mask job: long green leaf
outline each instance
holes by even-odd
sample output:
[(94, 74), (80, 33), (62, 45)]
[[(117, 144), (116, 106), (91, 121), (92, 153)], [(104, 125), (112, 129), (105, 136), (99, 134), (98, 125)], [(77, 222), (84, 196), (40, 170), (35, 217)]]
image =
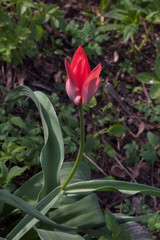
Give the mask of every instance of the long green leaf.
[[(45, 222), (45, 223), (50, 225), (56, 228), (56, 227), (61, 228), (61, 227), (52, 221), (47, 217), (45, 216), (35, 208), (27, 203), (25, 201), (14, 195), (5, 190), (0, 190), (0, 202), (3, 202), (13, 206), (20, 209), (25, 212), (34, 217), (38, 220)], [(59, 193), (63, 194), (63, 191), (59, 188), (57, 189), (60, 190), (56, 192)]]
[(41, 193), (41, 199), (45, 196), (55, 188), (59, 185), (59, 172), (64, 159), (64, 146), (62, 134), (58, 120), (57, 116), (53, 107), (53, 106), (47, 96), (41, 92), (38, 91), (34, 92), (29, 88), (26, 86), (19, 86), (11, 91), (6, 98), (6, 103), (8, 102), (12, 102), (20, 98), (20, 97), (27, 96), (31, 98), (33, 100), (37, 107), (40, 114), (43, 126), (44, 136), (44, 142), (45, 140), (44, 146), (41, 152), (41, 156), (40, 156), (42, 167), (44, 179), (44, 185), (43, 189)]
[(43, 183), (43, 174), (41, 171), (33, 176), (17, 189), (13, 194), (21, 198), (27, 202), (32, 205), (35, 205), (37, 203), (37, 199), (40, 191), (42, 189)]
[(36, 229), (41, 240), (84, 240), (84, 238), (83, 238), (79, 235), (73, 232), (70, 232), (66, 233), (68, 232), (52, 231), (48, 231), (41, 229)]
[(98, 227), (102, 225), (105, 225), (105, 219), (97, 199), (97, 196), (94, 194), (90, 194), (73, 203), (62, 206), (55, 210), (49, 214), (49, 218), (60, 224), (64, 224), (64, 225), (77, 227), (82, 228), (93, 228)]
[[(38, 220), (29, 215), (27, 215), (19, 222), (21, 223), (17, 224), (15, 228), (7, 235), (7, 239), (10, 240), (18, 240), (35, 225), (38, 221)], [(46, 214), (50, 208), (52, 208), (57, 201), (61, 198), (64, 192), (61, 188), (62, 187), (58, 187), (55, 189), (44, 198), (40, 201), (39, 201), (35, 207), (36, 210), (37, 208), (37, 212), (42, 214)], [(71, 228), (70, 228), (56, 224), (57, 223), (52, 223), (54, 228), (62, 230), (71, 230)], [(49, 220), (52, 222), (50, 219)], [(49, 224), (51, 225), (50, 222)]]
[[(77, 169), (75, 174), (71, 180), (70, 183), (73, 183), (81, 181), (86, 181), (91, 179), (91, 173), (90, 169), (86, 163), (82, 162), (81, 161)], [(60, 171), (60, 183), (63, 184), (70, 172), (73, 167), (74, 163), (75, 162), (64, 162)]]
[(119, 216), (118, 217), (116, 216), (117, 221), (121, 223), (132, 222), (132, 221), (135, 222), (142, 222), (152, 217), (153, 215), (154, 217), (154, 212), (153, 214), (145, 215), (141, 215), (137, 217), (133, 216), (129, 216), (125, 215)]
[[(43, 174), (41, 171), (33, 176), (17, 189), (14, 193), (17, 196), (21, 198), (27, 202), (32, 205), (35, 205), (37, 201), (37, 198), (42, 187), (43, 183)], [(83, 162), (81, 162), (76, 172), (71, 181), (71, 183), (82, 181), (86, 181), (91, 179), (91, 174), (88, 165)], [(74, 164), (74, 162), (64, 162), (60, 171), (60, 183), (63, 184), (63, 183), (67, 177), (71, 170)], [(70, 198), (68, 197), (64, 197), (68, 202), (70, 202)], [(63, 197), (59, 200), (57, 204), (59, 205)], [(63, 205), (65, 204), (63, 200)]]
[(139, 184), (121, 181), (111, 180), (90, 180), (92, 181), (87, 181), (83, 182), (75, 183), (68, 185), (65, 191), (65, 193), (89, 193), (95, 191), (119, 191), (124, 194), (134, 194), (138, 193), (150, 195), (160, 197), (160, 189), (150, 186), (142, 184)]

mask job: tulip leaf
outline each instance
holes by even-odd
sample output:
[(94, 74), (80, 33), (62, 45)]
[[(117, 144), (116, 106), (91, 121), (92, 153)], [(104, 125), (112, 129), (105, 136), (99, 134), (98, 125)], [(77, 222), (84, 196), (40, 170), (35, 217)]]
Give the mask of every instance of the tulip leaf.
[[(33, 207), (25, 202), (21, 199), (17, 197), (12, 194), (10, 194), (13, 197), (8, 200), (9, 201), (3, 200), (7, 203), (12, 205), (30, 214), (31, 215), (26, 215), (15, 227), (7, 236), (7, 240), (18, 240), (23, 236), (40, 220), (41, 220), (52, 226), (56, 229), (58, 229), (64, 231), (69, 231), (73, 229), (73, 228), (66, 227), (55, 223), (45, 216), (42, 214), (46, 214), (49, 210), (49, 209), (53, 207), (59, 199), (63, 196), (64, 192), (61, 188), (62, 187), (58, 187), (37, 203), (35, 207)], [(17, 201), (13, 202), (12, 199), (16, 199)], [(32, 217), (36, 217), (39, 219), (34, 218)], [(24, 203), (24, 206), (21, 204)], [(20, 200), (21, 205), (19, 203)], [(25, 206), (29, 206), (28, 208)], [(23, 206), (23, 210), (22, 207), (20, 206)], [(9, 194), (8, 192), (6, 193)], [(0, 200), (1, 202), (1, 197)], [(40, 215), (35, 215), (38, 214)]]
[(90, 193), (94, 191), (118, 191), (124, 194), (136, 194), (138, 193), (150, 195), (160, 197), (160, 189), (150, 186), (142, 184), (139, 184), (122, 181), (112, 180), (92, 180), (88, 181), (75, 183), (68, 185), (66, 189), (65, 188), (65, 193), (71, 194), (80, 193)]
[(27, 96), (31, 98), (33, 100), (37, 107), (41, 117), (43, 127), (44, 137), (44, 144), (43, 149), (42, 149), (40, 158), (43, 172), (44, 182), (44, 186), (42, 191), (41, 192), (41, 198), (45, 196), (55, 188), (59, 185), (59, 172), (64, 159), (64, 148), (63, 139), (60, 127), (57, 116), (53, 107), (53, 106), (47, 96), (41, 92), (38, 91), (34, 92), (29, 88), (26, 86), (19, 86), (11, 91), (7, 96), (6, 99), (6, 103), (15, 101), (21, 97)]
[(36, 229), (41, 240), (84, 240), (84, 238), (83, 238), (79, 235), (73, 232), (70, 232), (66, 233), (68, 232), (52, 231), (48, 231), (41, 229)]
[(35, 205), (37, 203), (37, 199), (40, 191), (43, 185), (43, 173), (41, 172), (39, 172), (32, 177), (22, 185), (14, 192), (15, 195), (21, 198), (27, 202), (32, 205)]
[(100, 226), (105, 224), (105, 219), (97, 199), (97, 197), (95, 194), (91, 194), (86, 196), (81, 198), (81, 199), (71, 203), (64, 205), (63, 205), (49, 214), (49, 218), (58, 223), (59, 224), (63, 224), (69, 226), (79, 227), (80, 229), (85, 228), (92, 228)]
[[(78, 167), (76, 172), (70, 182), (71, 183), (79, 182), (80, 181), (86, 181), (91, 179), (91, 174), (90, 169), (86, 163), (82, 162), (81, 161)], [(74, 162), (65, 162), (62, 166), (60, 173), (60, 180), (61, 184), (63, 184), (71, 170), (74, 164)]]
[[(32, 205), (35, 205), (37, 201), (38, 195), (43, 184), (43, 173), (41, 172), (39, 172), (32, 177), (17, 189), (14, 193), (17, 196), (21, 198), (27, 202)], [(85, 181), (90, 180), (91, 176), (90, 169), (87, 164), (86, 164), (83, 162), (81, 162), (76, 172), (76, 173), (71, 180), (71, 183), (81, 181)], [(65, 180), (70, 172), (74, 164), (74, 162), (64, 162), (60, 171), (60, 183), (62, 184)]]
[[(5, 190), (0, 190), (0, 201), (13, 206), (20, 209), (25, 212), (29, 214), (28, 217), (30, 218), (34, 217), (37, 219), (33, 219), (38, 222), (39, 220), (44, 222), (49, 225), (50, 225), (55, 228), (62, 229), (64, 228), (55, 223), (47, 217), (40, 212), (39, 210), (40, 207), (35, 208), (27, 203), (25, 201), (18, 197), (13, 194), (12, 194)], [(56, 190), (56, 198), (61, 197), (59, 196), (63, 195), (63, 191), (59, 186)], [(48, 205), (53, 205), (53, 193), (48, 196), (47, 197)], [(42, 200), (44, 201), (39, 202), (38, 206), (43, 206), (45, 201), (46, 204), (46, 198)], [(7, 239), (14, 239), (12, 235), (12, 237), (10, 237), (10, 233), (7, 237)], [(44, 208), (48, 208), (47, 204)], [(25, 231), (24, 229), (20, 229), (24, 232)], [(17, 235), (17, 240), (19, 239)], [(17, 228), (18, 224), (17, 226), (14, 228)], [(44, 211), (43, 213), (45, 213)], [(55, 193), (54, 194), (55, 196)], [(19, 235), (19, 232), (18, 233)]]

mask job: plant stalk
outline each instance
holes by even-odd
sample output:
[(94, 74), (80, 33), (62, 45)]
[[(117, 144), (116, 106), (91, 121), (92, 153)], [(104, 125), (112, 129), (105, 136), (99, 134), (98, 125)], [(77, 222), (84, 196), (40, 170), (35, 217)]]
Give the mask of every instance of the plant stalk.
[(78, 167), (82, 157), (85, 143), (85, 134), (84, 121), (83, 108), (82, 104), (79, 104), (79, 108), (80, 122), (80, 145), (78, 154), (74, 165), (72, 169), (64, 183), (61, 186), (61, 188), (64, 190), (74, 175)]
[(151, 23), (148, 29), (145, 37), (141, 43), (139, 47), (139, 49), (140, 51), (147, 40), (151, 31), (153, 27), (153, 24)]

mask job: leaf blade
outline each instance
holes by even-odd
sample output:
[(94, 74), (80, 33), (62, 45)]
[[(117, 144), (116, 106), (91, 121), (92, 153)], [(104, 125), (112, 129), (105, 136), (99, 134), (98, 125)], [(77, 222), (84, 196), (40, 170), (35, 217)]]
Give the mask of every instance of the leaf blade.
[[(32, 218), (35, 216), (26, 215), (15, 227), (7, 236), (7, 239), (12, 240), (19, 240), (23, 235), (24, 237), (25, 233), (29, 231), (39, 220)], [(58, 187), (55, 189), (44, 198), (36, 204), (35, 209), (36, 212), (40, 213), (40, 215), (44, 214), (45, 215), (51, 207), (53, 207), (56, 202), (61, 198), (64, 193), (64, 191), (60, 188), (62, 187)], [(65, 231), (71, 230), (71, 228), (63, 226), (60, 225), (55, 223), (48, 218), (45, 216), (44, 215), (45, 220), (47, 218), (47, 222), (49, 220), (48, 224), (52, 225), (53, 227), (58, 229), (61, 230), (67, 230)], [(34, 209), (33, 208), (31, 205), (32, 209)], [(17, 206), (16, 206), (14, 207), (19, 207)], [(16, 195), (15, 197), (17, 198)], [(21, 201), (23, 201), (22, 199)]]
[(160, 189), (154, 187), (148, 186), (150, 185), (139, 184), (121, 181), (111, 180), (91, 180), (89, 181), (81, 182), (68, 185), (65, 191), (65, 193), (89, 193), (95, 191), (119, 191), (123, 193), (124, 194), (134, 194), (138, 193), (151, 195), (154, 196), (160, 197)]
[(79, 235), (73, 232), (65, 233), (66, 232), (54, 231), (48, 231), (41, 229), (36, 229), (39, 236), (41, 240), (68, 240), (66, 239), (73, 240), (84, 240), (84, 238), (83, 238)]
[(38, 91), (34, 92), (29, 88), (26, 86), (19, 86), (11, 91), (7, 96), (5, 102), (6, 100), (6, 103), (14, 101), (24, 96), (28, 96), (29, 97), (33, 100), (40, 114), (42, 122), (44, 135), (44, 145), (40, 157), (43, 171), (44, 181), (44, 186), (41, 192), (41, 198), (45, 196), (55, 188), (59, 185), (59, 172), (63, 162), (64, 158), (64, 147), (62, 134), (58, 120), (58, 119), (52, 104), (46, 95)]

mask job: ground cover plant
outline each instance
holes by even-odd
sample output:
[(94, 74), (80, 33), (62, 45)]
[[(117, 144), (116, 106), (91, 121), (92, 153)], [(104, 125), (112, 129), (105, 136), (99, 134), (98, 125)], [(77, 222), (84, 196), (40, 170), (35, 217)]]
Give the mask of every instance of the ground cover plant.
[(159, 116), (160, 111), (159, 94), (159, 6), (158, 1), (102, 1), (91, 1), (87, 4), (83, 1), (57, 1), (53, 3), (49, 1), (1, 1), (1, 15), (2, 19), (0, 27), (1, 34), (0, 57), (1, 66), (0, 75), (1, 84), (0, 161), (0, 239), (92, 239), (99, 240), (112, 239), (159, 239), (159, 194), (159, 159), (160, 155)]

